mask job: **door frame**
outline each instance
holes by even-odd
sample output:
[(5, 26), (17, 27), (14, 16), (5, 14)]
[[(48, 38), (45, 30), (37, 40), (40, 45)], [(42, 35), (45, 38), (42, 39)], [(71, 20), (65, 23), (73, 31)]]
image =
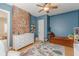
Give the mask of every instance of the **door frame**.
[(7, 20), (8, 18), (7, 23), (8, 21), (8, 29), (7, 27), (8, 33), (7, 32), (8, 38), (7, 36), (8, 40), (7, 38), (8, 46), (8, 50), (10, 46), (10, 32), (11, 28), (10, 21), (10, 11), (8, 11), (4, 9), (0, 9), (0, 11), (2, 11), (8, 14)]
[[(41, 19), (39, 20), (38, 21), (38, 38), (40, 41), (39, 36), (39, 21), (45, 21), (43, 20), (45, 19)], [(43, 37), (44, 40), (40, 40), (44, 42), (45, 41), (45, 31), (43, 32), (44, 34), (44, 39)], [(45, 26), (45, 25), (44, 24), (44, 26)], [(45, 29), (45, 28), (44, 27), (44, 29)]]

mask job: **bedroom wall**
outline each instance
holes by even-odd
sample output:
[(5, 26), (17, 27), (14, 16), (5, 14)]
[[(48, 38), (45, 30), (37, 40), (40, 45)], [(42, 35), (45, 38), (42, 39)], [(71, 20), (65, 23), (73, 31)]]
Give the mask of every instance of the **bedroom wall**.
[(47, 39), (48, 35), (47, 36), (48, 32), (50, 32), (51, 31), (55, 33), (57, 37), (58, 36), (67, 36), (69, 34), (73, 33), (73, 29), (74, 27), (78, 27), (79, 25), (79, 11), (77, 10), (75, 11), (74, 11), (63, 13), (58, 15), (54, 15), (53, 17), (53, 15), (51, 16), (45, 15), (37, 17), (31, 15), (31, 22), (30, 20), (31, 24), (35, 24), (36, 25), (36, 29), (35, 36), (38, 37), (38, 22), (37, 24), (38, 20), (45, 20), (45, 30), (44, 35), (45, 33), (45, 39)]
[(51, 31), (55, 33), (56, 36), (67, 36), (69, 34), (73, 33), (73, 28), (79, 26), (79, 11), (72, 11), (70, 12), (69, 12), (57, 15), (53, 16), (50, 16), (50, 25)]
[(47, 32), (48, 32), (52, 31), (50, 29), (50, 16), (47, 15)]
[(30, 15), (30, 33), (31, 31), (31, 25), (33, 25), (34, 23), (35, 27), (35, 33), (34, 31), (35, 37), (38, 37), (38, 28), (37, 17), (36, 17), (32, 15)]
[(30, 21), (30, 17), (29, 13), (15, 6), (13, 6), (13, 12), (12, 10), (13, 13), (12, 20), (13, 18), (12, 23), (13, 21), (12, 25), (13, 33), (16, 34), (21, 34), (25, 33), (30, 32), (30, 23), (29, 25)]

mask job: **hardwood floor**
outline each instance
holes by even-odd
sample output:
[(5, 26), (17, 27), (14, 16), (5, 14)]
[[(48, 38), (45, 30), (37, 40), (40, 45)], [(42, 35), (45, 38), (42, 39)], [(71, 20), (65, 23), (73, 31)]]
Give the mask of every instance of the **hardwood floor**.
[[(36, 42), (25, 47), (19, 50), (17, 50), (23, 54), (27, 52), (28, 50), (34, 46), (36, 46), (42, 41), (36, 41)], [(65, 56), (74, 56), (74, 48), (66, 46), (64, 46), (65, 54)]]
[(23, 49), (17, 50), (20, 52), (23, 54), (24, 54), (30, 49), (34, 46), (36, 46), (42, 41), (38, 41), (34, 42), (34, 43), (22, 48)]

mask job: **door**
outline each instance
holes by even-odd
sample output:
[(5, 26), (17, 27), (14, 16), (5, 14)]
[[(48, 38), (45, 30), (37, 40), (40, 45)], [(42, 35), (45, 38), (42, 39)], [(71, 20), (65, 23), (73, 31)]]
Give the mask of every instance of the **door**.
[(44, 20), (39, 20), (38, 23), (38, 39), (42, 41), (44, 41)]
[[(10, 36), (9, 36), (9, 33), (10, 33), (8, 29), (10, 28), (8, 27), (9, 25), (8, 24), (9, 22), (8, 21), (10, 21), (10, 19), (9, 19), (10, 16), (8, 15), (9, 14), (8, 11), (4, 11), (4, 10), (0, 9), (0, 43), (1, 45), (0, 46), (1, 48), (0, 48), (0, 57), (2, 54), (3, 56), (7, 54), (8, 50), (10, 50), (8, 49), (9, 48), (9, 44), (8, 43), (10, 43), (8, 42), (10, 39), (9, 39)], [(3, 51), (4, 51), (4, 52)], [(2, 52), (3, 52), (3, 53)]]

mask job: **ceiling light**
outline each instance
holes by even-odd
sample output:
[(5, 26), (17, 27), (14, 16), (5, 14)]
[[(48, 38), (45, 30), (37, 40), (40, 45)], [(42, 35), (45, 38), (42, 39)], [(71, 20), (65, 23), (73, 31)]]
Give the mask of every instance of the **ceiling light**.
[(39, 6), (40, 8), (39, 12), (44, 11), (47, 13), (51, 12), (49, 11), (51, 10), (59, 8), (57, 7), (59, 6), (54, 5), (51, 3), (46, 3), (42, 5), (37, 4), (38, 8)]
[(44, 7), (44, 11), (49, 11), (49, 7)]

